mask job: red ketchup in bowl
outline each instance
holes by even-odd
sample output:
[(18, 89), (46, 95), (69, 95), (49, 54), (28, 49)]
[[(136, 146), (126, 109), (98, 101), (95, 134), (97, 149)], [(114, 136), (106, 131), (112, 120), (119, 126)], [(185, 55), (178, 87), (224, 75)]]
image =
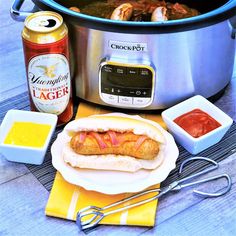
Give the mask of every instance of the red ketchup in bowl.
[(174, 118), (174, 122), (182, 128), (193, 137), (196, 138), (200, 137), (221, 126), (222, 125), (205, 112), (199, 109), (195, 109), (191, 111), (183, 114), (175, 119)]

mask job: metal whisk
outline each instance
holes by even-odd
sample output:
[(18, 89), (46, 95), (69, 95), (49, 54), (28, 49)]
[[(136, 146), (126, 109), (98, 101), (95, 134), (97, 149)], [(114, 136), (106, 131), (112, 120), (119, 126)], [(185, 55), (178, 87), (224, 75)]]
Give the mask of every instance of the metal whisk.
[[(207, 197), (217, 197), (221, 196), (229, 191), (231, 187), (232, 183), (230, 176), (226, 174), (222, 174), (203, 179), (197, 181), (185, 183), (189, 180), (207, 173), (211, 172), (219, 167), (218, 163), (208, 158), (202, 157), (192, 157), (183, 161), (179, 169), (179, 174), (181, 174), (186, 163), (197, 160), (203, 160), (209, 162), (214, 165), (204, 170), (199, 172), (176, 181), (165, 187), (161, 188), (157, 188), (146, 190), (131, 196), (103, 207), (91, 206), (86, 207), (80, 210), (77, 215), (76, 223), (80, 230), (85, 230), (97, 226), (100, 221), (105, 217), (109, 215), (129, 209), (141, 205), (159, 198), (165, 194), (171, 191), (178, 191), (186, 187), (207, 182), (213, 180), (224, 178), (227, 180), (227, 185), (222, 191), (214, 193), (210, 193), (197, 190), (193, 190), (194, 193), (200, 196)], [(112, 210), (113, 207), (123, 204), (129, 201), (145, 195), (150, 193), (157, 193), (153, 196), (145, 199), (134, 203), (130, 205), (128, 205)]]

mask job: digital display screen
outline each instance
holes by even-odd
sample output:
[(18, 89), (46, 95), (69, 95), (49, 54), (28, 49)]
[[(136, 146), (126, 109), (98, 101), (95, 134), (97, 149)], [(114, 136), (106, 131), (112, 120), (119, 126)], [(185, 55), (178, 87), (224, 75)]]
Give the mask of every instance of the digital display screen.
[(144, 78), (133, 78), (123, 77), (109, 76), (105, 76), (107, 77), (103, 78), (103, 83), (111, 86), (115, 86), (127, 88), (127, 87), (132, 88), (151, 88), (152, 86), (152, 79)]
[(127, 68), (127, 67), (120, 69), (120, 67), (114, 67), (113, 65), (112, 70), (108, 70), (107, 67), (103, 68), (102, 67), (101, 76), (101, 83), (107, 86), (117, 87), (128, 88), (152, 88), (152, 72), (146, 68), (134, 68), (136, 69), (131, 68)]

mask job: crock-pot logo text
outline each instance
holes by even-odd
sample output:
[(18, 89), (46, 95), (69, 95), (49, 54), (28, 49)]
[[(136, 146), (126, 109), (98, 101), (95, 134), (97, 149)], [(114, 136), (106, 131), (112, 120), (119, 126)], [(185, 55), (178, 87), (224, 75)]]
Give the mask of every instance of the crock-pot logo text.
[(113, 41), (109, 41), (109, 47), (114, 50), (128, 51), (141, 52), (146, 52), (147, 50), (147, 44), (145, 43), (133, 43), (127, 42)]

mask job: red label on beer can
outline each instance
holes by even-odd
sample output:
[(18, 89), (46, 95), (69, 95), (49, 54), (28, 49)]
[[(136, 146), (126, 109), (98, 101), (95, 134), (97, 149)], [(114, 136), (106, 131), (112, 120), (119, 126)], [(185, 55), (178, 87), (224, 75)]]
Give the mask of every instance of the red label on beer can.
[[(61, 23), (62, 18), (55, 19), (58, 15), (57, 13), (47, 12), (38, 12), (35, 17), (32, 14), (30, 19), (26, 20), (25, 27), (22, 34), (28, 84), (31, 106), (31, 110), (42, 112), (51, 113), (58, 115), (58, 122), (59, 124), (67, 122), (72, 118), (73, 112), (73, 106), (72, 102), (70, 69), (68, 60), (69, 56), (68, 45), (68, 35), (66, 25)], [(36, 31), (40, 29), (40, 32)]]

